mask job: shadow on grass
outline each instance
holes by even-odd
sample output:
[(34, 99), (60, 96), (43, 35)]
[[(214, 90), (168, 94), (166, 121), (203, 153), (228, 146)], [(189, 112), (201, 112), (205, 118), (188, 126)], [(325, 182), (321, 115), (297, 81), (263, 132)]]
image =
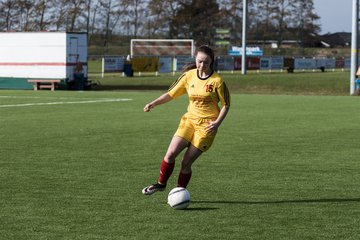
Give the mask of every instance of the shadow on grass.
[(273, 204), (284, 204), (301, 203), (305, 204), (318, 203), (337, 203), (360, 202), (360, 198), (349, 198), (345, 199), (335, 198), (330, 198), (328, 199), (313, 199), (293, 200), (284, 200), (264, 201), (233, 201), (213, 200), (206, 200), (192, 201), (192, 203), (199, 204), (210, 204), (208, 203), (217, 204), (235, 204), (252, 205)]

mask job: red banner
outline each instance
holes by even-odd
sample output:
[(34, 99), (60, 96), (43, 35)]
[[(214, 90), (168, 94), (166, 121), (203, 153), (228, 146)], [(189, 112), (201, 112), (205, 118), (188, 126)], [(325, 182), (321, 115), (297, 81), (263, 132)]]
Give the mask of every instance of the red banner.
[(335, 63), (335, 67), (338, 68), (344, 68), (345, 66), (345, 59), (343, 58), (336, 58)]
[[(249, 70), (259, 70), (260, 68), (260, 58), (258, 57), (247, 57), (246, 60), (246, 68)], [(234, 69), (237, 70), (241, 70), (242, 57), (235, 57), (234, 60)]]

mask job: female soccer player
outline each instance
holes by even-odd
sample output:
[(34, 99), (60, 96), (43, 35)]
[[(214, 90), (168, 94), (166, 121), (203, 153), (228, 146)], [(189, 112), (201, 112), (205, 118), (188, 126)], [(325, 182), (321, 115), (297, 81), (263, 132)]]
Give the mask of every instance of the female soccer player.
[[(164, 191), (166, 187), (167, 182), (173, 171), (176, 157), (186, 148), (186, 151), (182, 159), (181, 168), (178, 179), (177, 186), (186, 188), (190, 180), (192, 172), (191, 166), (201, 154), (210, 148), (219, 127), (223, 121), (227, 114), (230, 106), (230, 95), (226, 84), (214, 70), (214, 53), (212, 49), (206, 46), (202, 46), (197, 49), (196, 54), (195, 64), (189, 65), (182, 75), (170, 87), (168, 92), (151, 102), (145, 105), (144, 112), (148, 112), (158, 105), (166, 103), (179, 96), (187, 93), (189, 97), (189, 103), (187, 111), (182, 117), (178, 128), (170, 144), (163, 160), (162, 160), (158, 182), (146, 187), (142, 190), (142, 194), (149, 195), (157, 191)], [(221, 109), (218, 104), (221, 101)]]

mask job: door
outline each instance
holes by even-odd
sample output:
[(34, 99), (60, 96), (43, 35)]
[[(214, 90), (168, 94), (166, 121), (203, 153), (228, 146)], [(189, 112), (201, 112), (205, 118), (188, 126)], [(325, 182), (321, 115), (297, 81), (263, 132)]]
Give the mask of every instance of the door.
[(79, 59), (78, 46), (78, 37), (70, 37), (69, 40), (69, 46), (68, 59), (68, 63), (77, 63)]

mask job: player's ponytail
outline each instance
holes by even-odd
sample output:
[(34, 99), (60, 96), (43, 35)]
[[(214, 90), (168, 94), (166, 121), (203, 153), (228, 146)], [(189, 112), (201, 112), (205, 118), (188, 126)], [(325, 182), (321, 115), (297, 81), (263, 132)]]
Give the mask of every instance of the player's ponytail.
[(195, 62), (192, 62), (185, 64), (182, 69), (183, 74), (184, 73), (190, 70), (195, 69), (196, 69), (196, 64)]
[[(214, 71), (214, 65), (215, 59), (214, 52), (211, 48), (206, 45), (201, 45), (197, 50), (195, 55), (197, 55), (198, 52), (202, 52), (209, 56), (211, 60), (210, 68)], [(183, 73), (190, 70), (195, 69), (196, 69), (196, 63), (194, 62), (190, 62), (192, 63), (187, 63), (182, 69), (182, 71)]]

